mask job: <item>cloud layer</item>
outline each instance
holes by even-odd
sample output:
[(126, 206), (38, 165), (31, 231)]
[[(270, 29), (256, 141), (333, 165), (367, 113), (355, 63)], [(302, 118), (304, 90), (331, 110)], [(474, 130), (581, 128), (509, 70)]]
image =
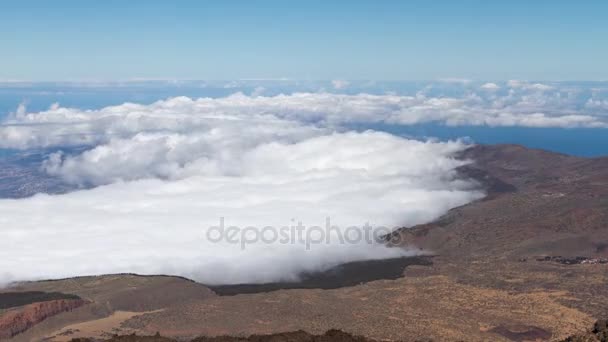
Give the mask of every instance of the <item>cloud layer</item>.
[[(467, 90), (457, 94), (438, 96), (436, 84), (411, 95), (375, 94), (295, 93), (288, 95), (262, 96), (263, 88), (250, 95), (239, 93), (223, 98), (201, 98), (175, 97), (146, 105), (130, 103), (90, 111), (54, 105), (44, 112), (28, 113), (24, 105), (0, 125), (0, 147), (17, 149), (50, 148), (56, 151), (41, 165), (46, 172), (85, 189), (60, 196), (39, 195), (24, 200), (0, 200), (0, 281), (48, 278), (116, 272), (163, 273), (187, 276), (206, 283), (260, 282), (295, 279), (302, 272), (326, 268), (342, 262), (404, 255), (410, 252), (363, 241), (342, 244), (335, 240), (307, 248), (303, 242), (249, 244), (243, 249), (240, 243), (212, 242), (205, 233), (223, 217), (227, 226), (280, 228), (302, 222), (309, 234), (314, 226), (324, 226), (327, 216), (342, 234), (351, 226), (400, 227), (427, 222), (458, 206), (481, 197), (469, 181), (457, 179), (455, 169), (464, 164), (453, 156), (467, 146), (460, 142), (415, 141), (373, 131), (351, 132), (352, 125), (438, 123), (448, 125), (521, 126), (536, 127), (608, 127), (604, 97), (590, 97), (581, 106), (578, 93), (551, 85), (514, 81), (505, 83), (465, 84)], [(347, 82), (333, 83), (335, 88), (346, 89), (355, 85)], [(73, 152), (73, 146), (87, 146)]]
[[(275, 141), (253, 145), (224, 160), (222, 153), (201, 160), (200, 164), (178, 173), (172, 181), (150, 178), (112, 184), (59, 196), (39, 195), (27, 200), (0, 200), (0, 225), (3, 237), (0, 241), (0, 278), (5, 280), (51, 278), (91, 274), (123, 272), (178, 274), (208, 283), (264, 282), (297, 278), (300, 272), (322, 269), (347, 261), (392, 257), (410, 253), (361, 240), (355, 243), (342, 244), (337, 240), (314, 245), (307, 251), (305, 244), (297, 241), (288, 244), (259, 242), (242, 249), (240, 243), (212, 243), (205, 234), (210, 227), (219, 225), (220, 217), (224, 217), (226, 226), (250, 227), (289, 226), (301, 221), (308, 231), (311, 226), (324, 226), (327, 216), (342, 233), (350, 226), (362, 227), (366, 222), (375, 227), (380, 225), (392, 228), (428, 222), (452, 208), (480, 197), (480, 193), (470, 190), (470, 183), (455, 178), (454, 169), (465, 162), (453, 159), (451, 155), (465, 147), (461, 143), (419, 142), (376, 132), (354, 133), (350, 132), (316, 136), (293, 143)], [(146, 150), (122, 151), (136, 158)], [(120, 165), (100, 158), (98, 165), (106, 170), (104, 164)], [(88, 167), (92, 161), (80, 161)]]
[[(414, 95), (373, 95), (364, 93), (351, 95), (321, 92), (317, 93), (295, 93), (287, 95), (259, 96), (258, 89), (249, 96), (239, 93), (227, 97), (190, 99), (186, 97), (175, 97), (148, 105), (127, 103), (98, 110), (81, 110), (54, 105), (46, 111), (29, 114), (23, 106), (0, 126), (0, 148), (25, 149), (35, 147), (84, 145), (106, 143), (112, 139), (129, 138), (138, 133), (168, 132), (181, 133), (187, 131), (212, 129), (219, 118), (223, 121), (232, 120), (235, 129), (240, 125), (286, 125), (285, 129), (291, 129), (294, 121), (299, 124), (303, 122), (319, 127), (340, 127), (346, 124), (365, 124), (380, 123), (406, 125), (433, 123), (457, 126), (462, 125), (545, 127), (608, 127), (607, 98), (592, 95), (581, 102), (580, 89), (517, 81), (510, 81), (504, 84), (486, 83), (474, 88), (459, 88), (460, 94), (441, 95), (441, 84), (434, 84), (420, 90)], [(340, 88), (347, 87), (347, 83), (339, 82)]]

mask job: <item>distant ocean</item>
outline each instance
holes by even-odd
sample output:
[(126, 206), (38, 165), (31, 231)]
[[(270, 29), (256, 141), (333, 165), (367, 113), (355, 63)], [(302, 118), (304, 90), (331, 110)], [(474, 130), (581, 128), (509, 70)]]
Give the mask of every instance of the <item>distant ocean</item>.
[[(297, 91), (317, 91), (321, 85), (313, 83), (306, 85), (286, 85), (275, 82), (252, 84), (239, 84), (227, 87), (224, 83), (200, 85), (191, 83), (167, 85), (166, 82), (144, 82), (111, 87), (86, 85), (57, 85), (52, 83), (8, 86), (4, 85), (0, 87), (0, 120), (16, 110), (20, 103), (24, 103), (29, 113), (48, 109), (54, 103), (58, 103), (62, 106), (86, 109), (96, 109), (112, 105), (117, 105), (127, 102), (147, 104), (174, 96), (203, 97), (223, 97), (238, 92), (249, 94), (263, 86), (266, 96)], [(512, 127), (462, 126), (455, 127), (438, 124), (420, 124), (408, 126), (396, 125), (353, 125), (356, 130), (375, 129), (418, 139), (435, 138), (443, 140), (463, 138), (475, 143), (486, 144), (511, 143), (568, 154), (587, 157), (608, 156), (608, 129), (582, 128), (534, 128)], [(421, 84), (409, 83), (398, 90), (411, 93)], [(0, 157), (10, 155), (10, 151), (0, 150)], [(377, 92), (386, 92), (383, 87)], [(362, 89), (352, 89), (353, 93)]]
[(454, 127), (432, 124), (424, 125), (402, 126), (376, 125), (370, 128), (389, 132), (393, 134), (418, 138), (431, 137), (442, 139), (454, 139), (465, 138), (479, 144), (518, 144), (533, 148), (541, 149), (578, 156), (593, 157), (608, 156), (608, 129), (584, 128), (544, 128), (510, 127), (462, 126)]

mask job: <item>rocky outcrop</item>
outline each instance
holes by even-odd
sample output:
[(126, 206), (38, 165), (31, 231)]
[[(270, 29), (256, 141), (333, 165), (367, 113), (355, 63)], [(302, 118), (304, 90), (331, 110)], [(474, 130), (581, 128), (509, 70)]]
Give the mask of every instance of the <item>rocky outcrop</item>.
[(5, 312), (0, 316), (0, 339), (8, 339), (26, 330), (48, 318), (63, 312), (67, 312), (86, 304), (86, 301), (79, 299), (62, 299), (33, 303), (17, 308), (12, 309)]

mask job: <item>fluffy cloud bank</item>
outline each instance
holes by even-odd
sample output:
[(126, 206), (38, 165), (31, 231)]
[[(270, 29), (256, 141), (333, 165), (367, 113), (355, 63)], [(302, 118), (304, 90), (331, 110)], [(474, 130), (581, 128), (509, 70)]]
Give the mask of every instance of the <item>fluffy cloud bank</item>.
[[(454, 169), (464, 163), (451, 157), (465, 146), (457, 142), (419, 142), (376, 132), (355, 133), (351, 132), (313, 136), (294, 142), (269, 141), (257, 144), (245, 138), (243, 144), (228, 142), (228, 146), (205, 154), (194, 154), (192, 164), (173, 171), (164, 150), (168, 146), (180, 147), (182, 142), (169, 137), (139, 148), (121, 148), (109, 159), (84, 156), (75, 157), (74, 163), (87, 171), (97, 165), (103, 172), (75, 173), (83, 177), (104, 178), (106, 172), (119, 176), (135, 171), (138, 180), (120, 182), (58, 196), (38, 195), (26, 200), (0, 200), (0, 225), (3, 237), (0, 241), (0, 278), (5, 280), (51, 278), (91, 274), (123, 272), (178, 274), (207, 283), (262, 282), (295, 279), (302, 272), (322, 269), (347, 261), (393, 257), (408, 254), (406, 250), (390, 248), (361, 239), (343, 243), (336, 238), (307, 247), (305, 242), (297, 240), (284, 243), (256, 241), (243, 246), (242, 240), (213, 242), (207, 233), (224, 218), (225, 226), (250, 227), (283, 227), (303, 222), (305, 236), (311, 234), (312, 226), (325, 227), (328, 216), (337, 230), (332, 235), (348, 234), (348, 227), (357, 226), (360, 232), (365, 224), (392, 228), (428, 222), (452, 208), (480, 197), (480, 193), (470, 190), (470, 184), (455, 177)], [(112, 159), (122, 155), (137, 158), (151, 149), (150, 165), (166, 171), (171, 180), (159, 179), (128, 162), (126, 157), (118, 161)], [(198, 141), (186, 147), (187, 152), (206, 148)], [(123, 162), (129, 165), (113, 172), (106, 164), (119, 168)], [(134, 145), (142, 138), (136, 135)], [(114, 149), (112, 143), (104, 147)]]
[[(29, 113), (23, 106), (0, 125), (0, 148), (51, 148), (56, 151), (41, 165), (46, 172), (85, 189), (58, 196), (39, 195), (24, 200), (0, 200), (0, 281), (64, 277), (91, 274), (123, 272), (178, 274), (208, 283), (261, 282), (296, 279), (301, 272), (323, 269), (347, 261), (392, 257), (410, 253), (405, 250), (388, 248), (364, 239), (342, 244), (336, 235), (346, 235), (352, 225), (361, 233), (365, 225), (392, 228), (427, 222), (458, 206), (481, 197), (468, 181), (458, 179), (454, 170), (465, 163), (454, 158), (454, 154), (467, 147), (461, 142), (420, 142), (373, 131), (349, 132), (350, 125), (379, 123), (407, 125), (433, 122), (451, 125), (523, 126), (540, 127), (608, 127), (602, 98), (589, 99), (580, 109), (573, 106), (578, 95), (538, 83), (511, 82), (504, 84), (487, 83), (461, 96), (431, 96), (425, 89), (412, 96), (392, 95), (310, 93), (270, 96), (236, 94), (221, 98), (198, 98), (176, 97), (146, 105), (129, 103), (95, 110), (82, 110), (55, 105), (43, 112)], [(211, 241), (207, 233), (223, 219), (227, 226), (281, 229), (302, 222), (304, 236), (319, 237), (315, 226), (324, 227), (329, 216), (333, 227), (330, 241), (307, 246), (307, 241), (289, 239), (286, 243), (248, 242), (249, 234), (239, 241)], [(74, 152), (74, 146), (87, 146)]]
[(577, 94), (550, 90), (554, 87), (541, 84), (531, 84), (513, 81), (508, 84), (512, 87), (500, 93), (494, 91), (501, 89), (495, 84), (486, 84), (482, 88), (496, 90), (482, 95), (471, 92), (459, 97), (427, 96), (423, 90), (413, 96), (360, 94), (353, 95), (322, 93), (298, 93), (268, 97), (237, 94), (228, 97), (191, 99), (186, 97), (177, 97), (147, 105), (127, 103), (98, 110), (82, 110), (53, 106), (49, 110), (37, 113), (27, 113), (23, 107), (0, 126), (0, 148), (21, 148), (96, 144), (131, 136), (137, 133), (172, 132), (178, 133), (200, 129), (209, 130), (219, 121), (233, 120), (233, 126), (254, 124), (255, 128), (261, 125), (286, 125), (285, 129), (291, 129), (290, 125), (304, 122), (320, 127), (339, 127), (345, 124), (359, 124), (380, 123), (407, 125), (435, 122), (450, 125), (520, 126), (533, 127), (608, 127), (606, 116), (598, 112), (603, 107), (598, 100), (589, 99), (586, 107), (574, 108), (570, 105)]

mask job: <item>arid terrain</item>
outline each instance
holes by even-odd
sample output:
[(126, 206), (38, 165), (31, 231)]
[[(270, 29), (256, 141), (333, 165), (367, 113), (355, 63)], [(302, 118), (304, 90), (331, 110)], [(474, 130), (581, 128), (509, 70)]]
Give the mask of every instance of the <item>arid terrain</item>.
[[(435, 222), (415, 227), (405, 227), (386, 237), (387, 243), (399, 248), (419, 249), (426, 257), (347, 265), (336, 273), (310, 275), (302, 284), (275, 284), (210, 287), (181, 278), (164, 276), (110, 275), (14, 284), (0, 291), (0, 338), (16, 341), (69, 341), (73, 339), (109, 339), (116, 335), (160, 335), (177, 340), (220, 336), (247, 337), (251, 335), (279, 334), (272, 341), (386, 340), (405, 341), (559, 341), (577, 333), (583, 341), (600, 341), (600, 334), (587, 333), (597, 320), (608, 318), (608, 158), (579, 158), (513, 145), (474, 146), (459, 156), (474, 162), (460, 169), (460, 177), (473, 178), (488, 192), (486, 198), (452, 210)], [(135, 341), (127, 336), (113, 341)], [(166, 341), (160, 337), (153, 337), (148, 341)], [(238, 340), (225, 337), (221, 341)]]

